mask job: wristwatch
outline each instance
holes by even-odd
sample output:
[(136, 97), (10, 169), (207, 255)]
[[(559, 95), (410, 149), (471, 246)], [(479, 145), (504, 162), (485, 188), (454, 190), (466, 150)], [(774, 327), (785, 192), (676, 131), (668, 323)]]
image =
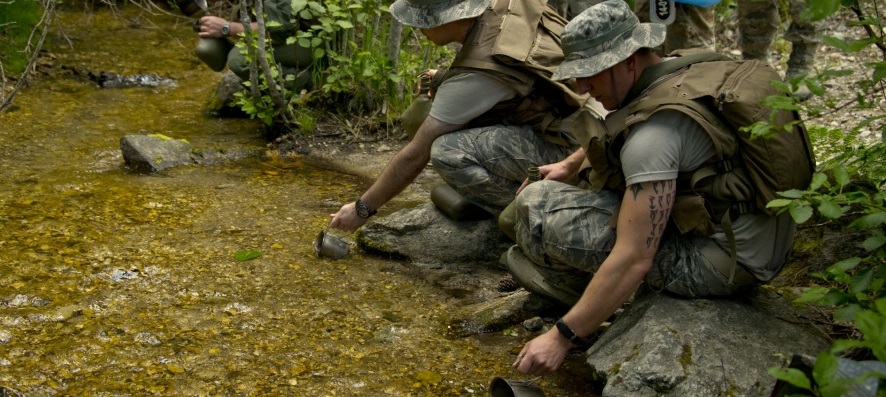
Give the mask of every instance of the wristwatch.
[(229, 36), (230, 32), (230, 28), (231, 22), (227, 20), (221, 29), (221, 33), (226, 37)]
[(355, 203), (356, 212), (359, 217), (366, 219), (376, 214), (378, 212), (369, 208), (366, 204), (362, 202), (362, 199), (357, 199)]
[(582, 339), (577, 336), (571, 328), (565, 322), (562, 318), (557, 320), (555, 325), (559, 333), (572, 343), (574, 344)]

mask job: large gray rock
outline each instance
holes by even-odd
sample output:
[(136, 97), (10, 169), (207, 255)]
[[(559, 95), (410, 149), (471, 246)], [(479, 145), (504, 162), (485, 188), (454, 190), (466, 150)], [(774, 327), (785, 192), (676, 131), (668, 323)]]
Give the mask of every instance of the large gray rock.
[(120, 139), (120, 145), (125, 164), (133, 171), (141, 173), (151, 173), (160, 171), (167, 168), (193, 163), (190, 144), (183, 140), (173, 139), (164, 136), (154, 135), (126, 135)]
[(767, 373), (768, 368), (783, 365), (785, 359), (795, 354), (814, 354), (827, 348), (828, 344), (822, 337), (796, 324), (801, 323), (782, 297), (760, 288), (750, 296), (727, 299), (683, 299), (647, 291), (640, 294), (626, 310), (588, 351), (588, 362), (606, 381), (602, 396), (671, 396), (678, 397), (743, 396), (769, 396), (777, 380)]
[(496, 219), (491, 217), (486, 219), (456, 221), (447, 217), (430, 202), (413, 208), (405, 209), (369, 222), (357, 233), (357, 244), (366, 251), (407, 259), (425, 264), (480, 263), (497, 262), (500, 256), (513, 244), (498, 227)]
[(212, 165), (234, 160), (250, 157), (255, 157), (263, 155), (264, 151), (259, 149), (252, 149), (235, 147), (223, 149), (194, 149), (186, 140), (174, 139), (158, 134), (152, 135), (128, 135), (121, 138), (120, 145), (125, 165), (133, 171), (140, 173), (155, 173), (172, 167), (197, 164), (204, 165)]

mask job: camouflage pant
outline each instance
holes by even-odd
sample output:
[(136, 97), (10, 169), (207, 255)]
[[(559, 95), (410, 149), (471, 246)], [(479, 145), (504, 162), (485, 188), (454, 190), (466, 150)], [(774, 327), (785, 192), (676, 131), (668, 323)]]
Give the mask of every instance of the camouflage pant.
[(470, 201), (496, 216), (513, 200), (517, 189), (526, 178), (528, 167), (553, 163), (561, 160), (571, 154), (574, 150), (546, 142), (528, 126), (515, 126), (493, 125), (493, 126), (468, 129), (446, 134), (436, 139), (432, 146), (431, 159), (434, 168), (444, 181)]
[[(540, 181), (527, 186), (515, 200), (517, 243), (526, 257), (538, 266), (548, 282), (573, 290), (581, 291), (612, 250), (616, 237), (615, 229), (611, 226), (612, 216), (621, 201), (620, 195), (610, 191), (594, 192), (554, 181)], [(728, 295), (745, 288), (749, 284), (729, 283), (722, 264), (729, 261), (729, 256), (711, 240), (686, 238), (673, 233), (667, 233), (645, 278), (646, 283), (653, 288), (689, 297)]]
[[(673, 23), (668, 25), (666, 39), (661, 49), (662, 54), (666, 54), (675, 50), (691, 48), (714, 50), (714, 13), (712, 7), (699, 7), (681, 3), (676, 3), (676, 17)], [(650, 0), (636, 0), (634, 12), (642, 22), (650, 22)]]
[[(311, 86), (313, 63), (310, 50), (293, 43), (273, 46), (274, 52), (274, 59), (281, 67), (281, 72), (285, 75), (291, 75), (295, 76), (295, 80), (285, 82), (286, 88), (290, 90), (297, 91)], [(228, 68), (243, 81), (248, 81), (250, 77), (250, 63), (246, 58), (246, 49), (235, 47), (228, 52), (227, 62)]]
[[(779, 17), (777, 0), (739, 0), (737, 5), (740, 31), (739, 43), (744, 59), (768, 60), (771, 46), (779, 27)], [(804, 0), (788, 0), (790, 5), (790, 14), (791, 22), (784, 36), (785, 39), (793, 44), (788, 62), (788, 74), (807, 72), (813, 64), (820, 41), (817, 31), (822, 28), (823, 21), (810, 22), (799, 18), (804, 6)]]

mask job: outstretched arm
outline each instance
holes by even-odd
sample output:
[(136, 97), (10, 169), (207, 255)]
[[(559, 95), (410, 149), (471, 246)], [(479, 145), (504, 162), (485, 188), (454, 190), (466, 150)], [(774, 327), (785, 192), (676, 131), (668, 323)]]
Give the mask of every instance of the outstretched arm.
[[(587, 336), (594, 331), (628, 300), (639, 285), (652, 265), (653, 259), (657, 251), (672, 208), (676, 187), (676, 180), (639, 183), (629, 186), (624, 195), (618, 217), (616, 242), (613, 250), (595, 274), (580, 299), (562, 319), (580, 337)], [(521, 372), (532, 375), (543, 375), (560, 367), (567, 352), (572, 345), (556, 328), (552, 329), (527, 343), (514, 364)]]
[[(444, 134), (460, 129), (463, 126), (445, 123), (428, 116), (419, 128), (412, 140), (399, 151), (385, 167), (377, 180), (361, 197), (362, 201), (371, 209), (376, 210), (389, 201), (414, 181), (427, 164), (430, 158), (431, 145), (436, 138)], [(354, 203), (345, 204), (337, 213), (331, 215), (330, 227), (348, 231), (353, 231), (366, 223), (367, 219), (359, 217), (356, 212)]]

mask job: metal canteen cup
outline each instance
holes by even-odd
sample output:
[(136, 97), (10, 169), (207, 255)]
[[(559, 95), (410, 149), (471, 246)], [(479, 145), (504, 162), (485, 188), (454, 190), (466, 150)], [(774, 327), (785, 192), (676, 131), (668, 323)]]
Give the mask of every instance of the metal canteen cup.
[(527, 381), (521, 381), (510, 379), (506, 379), (499, 377), (495, 377), (490, 384), (490, 397), (544, 397), (544, 393), (541, 389), (534, 381), (538, 379)]
[(234, 46), (225, 38), (200, 38), (195, 49), (195, 55), (214, 71), (219, 72), (225, 68), (229, 51)]
[(317, 257), (335, 260), (345, 258), (349, 253), (350, 243), (340, 237), (330, 234), (324, 229), (318, 235), (314, 243), (314, 252)]

